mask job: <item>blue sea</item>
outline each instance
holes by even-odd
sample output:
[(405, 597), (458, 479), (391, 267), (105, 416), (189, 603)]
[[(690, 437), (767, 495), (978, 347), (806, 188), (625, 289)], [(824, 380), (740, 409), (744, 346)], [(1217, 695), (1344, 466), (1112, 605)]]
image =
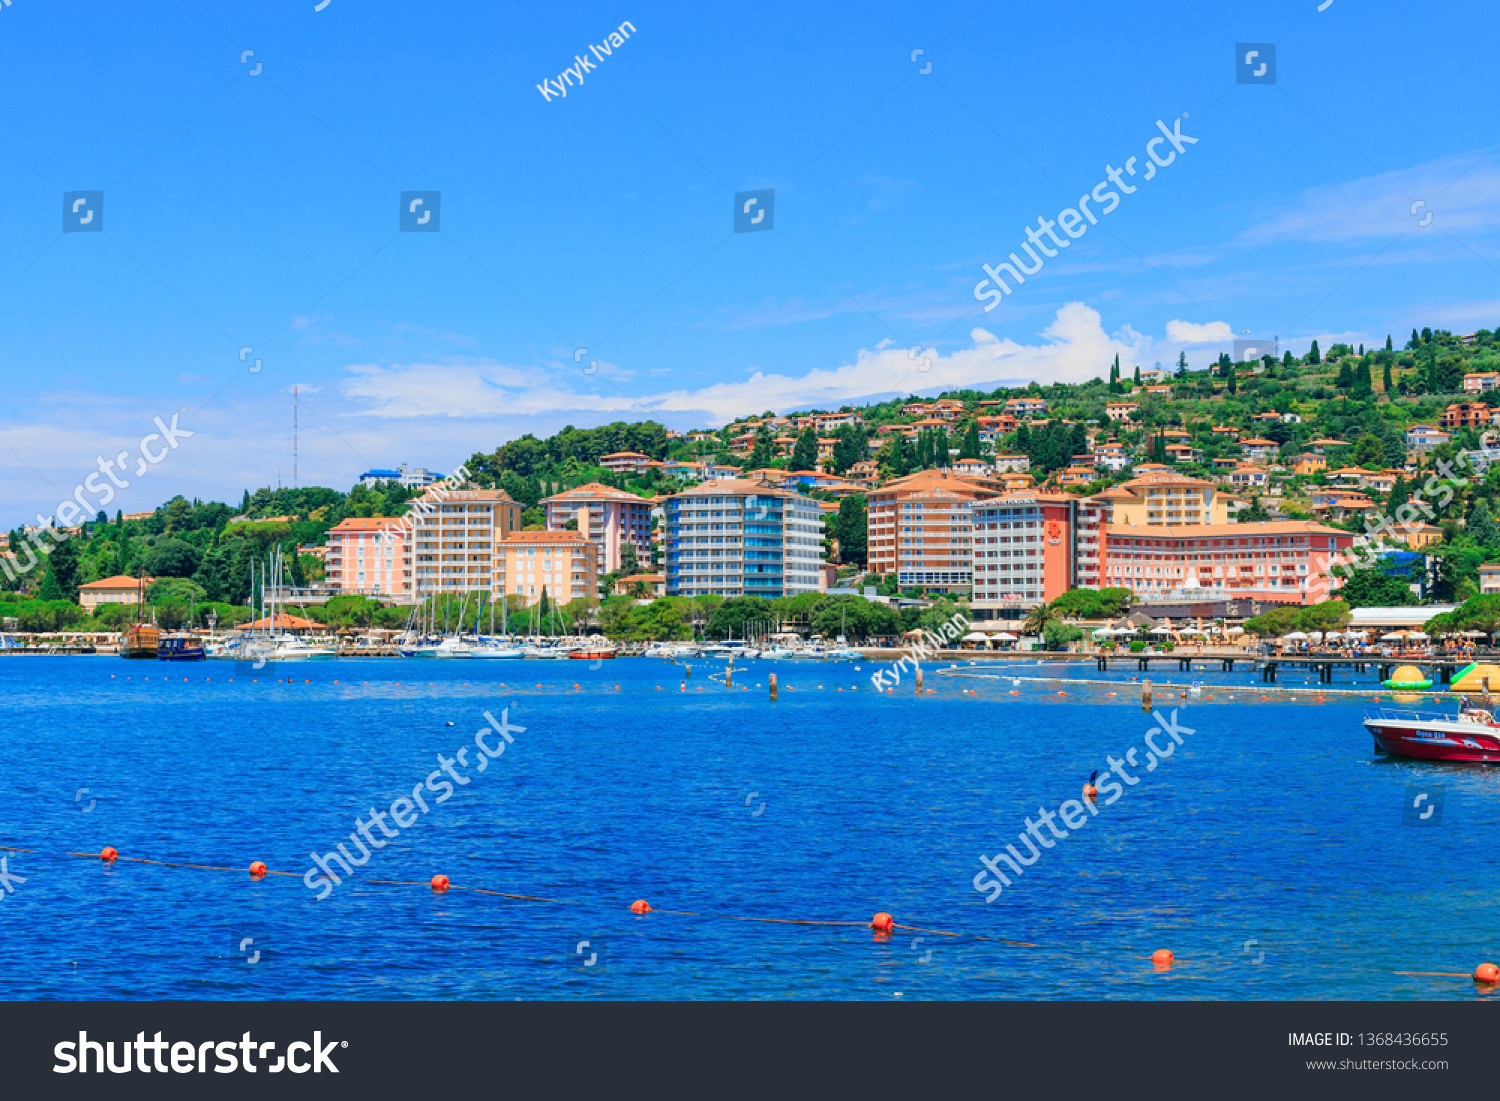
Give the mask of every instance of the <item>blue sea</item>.
[[(253, 672), (224, 661), (175, 666), (102, 657), (0, 659), (0, 736), (6, 781), (0, 828), (6, 863), (0, 922), (7, 949), (0, 996), (12, 999), (1446, 999), (1484, 997), (1464, 975), (1499, 955), (1491, 843), (1500, 832), (1500, 771), (1378, 758), (1359, 722), (1372, 697), (1318, 696), (1311, 676), (1284, 673), (1279, 686), (1313, 689), (1294, 698), (1268, 689), (1250, 672), (1154, 673), (1160, 682), (1201, 681), (1198, 695), (1157, 688), (1157, 708), (1191, 733), (1150, 771), (1136, 673), (1064, 664), (926, 669), (926, 692), (872, 690), (873, 663), (750, 663), (726, 689), (720, 663), (671, 664), (657, 660), (480, 662), (372, 659), (290, 664)], [(982, 857), (1017, 842), (1026, 818), (1075, 798), (1091, 772), (1135, 748), (1137, 783), (1050, 847), (991, 904), (972, 886)], [(302, 880), (314, 854), (333, 852), (372, 808), (388, 815), (385, 843), (322, 901)], [(468, 781), (440, 804), (428, 777), (466, 746)], [(502, 744), (485, 712), (512, 731), (504, 752), (476, 772), (476, 731), (492, 749)], [(204, 870), (74, 856), (111, 846), (124, 857), (227, 867)], [(389, 808), (417, 786), (427, 802), (399, 828)], [(463, 886), (559, 901), (526, 901), (425, 885), (438, 873)], [(866, 923), (881, 910), (908, 928), (877, 936)], [(284, 874), (253, 881), (245, 870), (254, 859)], [(1427, 819), (1409, 811), (1413, 791), (1429, 792)], [(779, 673), (780, 699), (767, 700), (766, 672)], [(1150, 962), (1160, 947), (1176, 954), (1169, 969)], [(770, 918), (854, 924), (797, 924), (733, 919)]]

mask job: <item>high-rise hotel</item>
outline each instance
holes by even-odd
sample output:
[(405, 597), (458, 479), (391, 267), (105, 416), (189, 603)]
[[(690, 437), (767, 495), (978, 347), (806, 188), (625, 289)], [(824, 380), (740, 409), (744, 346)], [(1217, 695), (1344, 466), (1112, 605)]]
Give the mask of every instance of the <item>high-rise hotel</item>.
[(665, 571), (668, 596), (720, 595), (725, 597), (758, 596), (772, 598), (819, 590), (824, 518), (817, 501), (764, 484), (741, 479), (730, 479), (703, 483), (667, 499), (665, 510)]

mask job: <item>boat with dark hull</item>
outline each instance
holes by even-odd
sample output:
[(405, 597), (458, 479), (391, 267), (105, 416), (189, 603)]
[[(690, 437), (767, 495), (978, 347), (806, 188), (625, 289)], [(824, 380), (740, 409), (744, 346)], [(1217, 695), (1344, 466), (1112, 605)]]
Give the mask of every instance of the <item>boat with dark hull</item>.
[(181, 662), (202, 661), (207, 657), (203, 643), (194, 635), (174, 635), (159, 638), (156, 656), (160, 661)]

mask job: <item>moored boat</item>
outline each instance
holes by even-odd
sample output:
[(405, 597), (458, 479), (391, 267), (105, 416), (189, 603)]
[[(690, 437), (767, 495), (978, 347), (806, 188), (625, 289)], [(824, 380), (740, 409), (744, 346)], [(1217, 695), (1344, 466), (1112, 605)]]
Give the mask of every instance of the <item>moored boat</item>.
[(1404, 710), (1380, 708), (1368, 713), (1363, 725), (1373, 736), (1377, 749), (1388, 754), (1417, 759), (1473, 763), (1500, 762), (1500, 728), (1491, 709), (1462, 700), (1457, 715), (1444, 712)]
[(122, 637), (119, 652), (121, 657), (139, 659), (154, 659), (158, 657), (160, 638), (159, 628), (154, 624), (136, 623), (129, 626)]
[(158, 660), (176, 662), (205, 660), (206, 654), (203, 644), (195, 635), (172, 635), (159, 638), (156, 656)]

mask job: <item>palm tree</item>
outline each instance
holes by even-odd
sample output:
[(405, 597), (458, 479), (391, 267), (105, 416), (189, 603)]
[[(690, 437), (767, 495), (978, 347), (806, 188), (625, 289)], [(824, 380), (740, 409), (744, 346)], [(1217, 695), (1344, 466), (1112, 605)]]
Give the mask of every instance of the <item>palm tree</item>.
[(1058, 620), (1060, 616), (1058, 611), (1053, 604), (1044, 602), (1029, 612), (1023, 623), (1023, 630), (1030, 634), (1041, 635), (1048, 623)]

